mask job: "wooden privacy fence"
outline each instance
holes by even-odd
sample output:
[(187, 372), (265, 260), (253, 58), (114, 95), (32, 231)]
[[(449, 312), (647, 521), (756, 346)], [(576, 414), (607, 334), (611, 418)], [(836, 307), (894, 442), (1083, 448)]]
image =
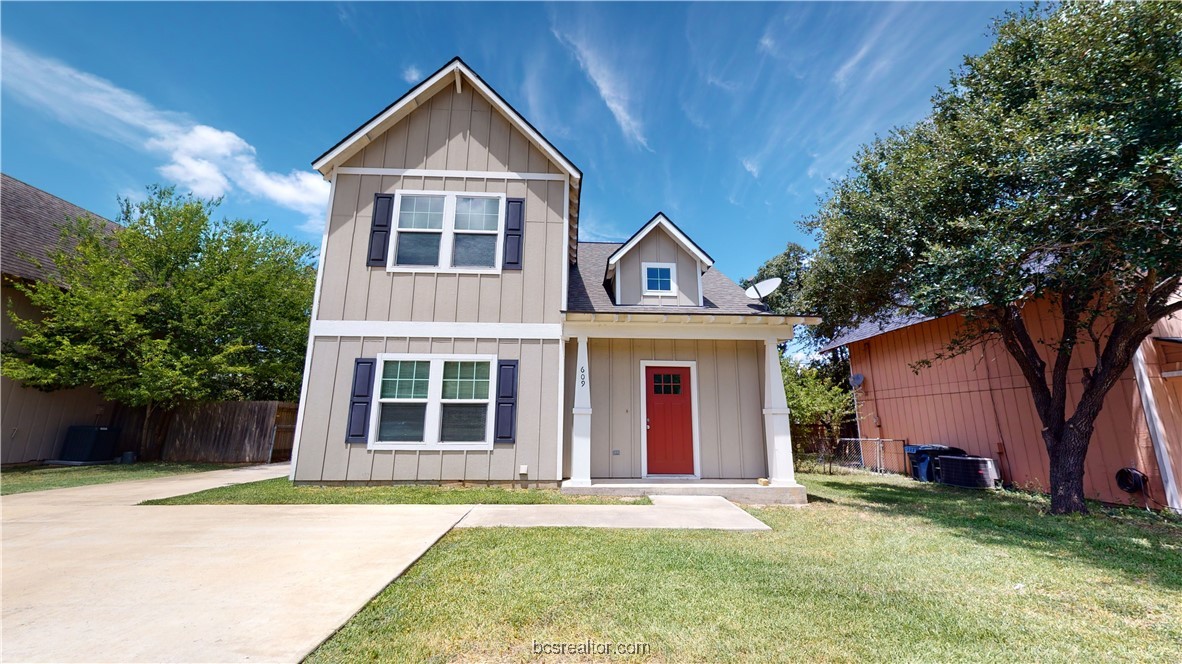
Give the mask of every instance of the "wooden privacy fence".
[[(262, 463), (290, 459), (296, 404), (276, 401), (221, 402), (180, 407), (172, 412), (161, 458), (166, 461), (245, 463)], [(277, 448), (282, 459), (272, 454)]]

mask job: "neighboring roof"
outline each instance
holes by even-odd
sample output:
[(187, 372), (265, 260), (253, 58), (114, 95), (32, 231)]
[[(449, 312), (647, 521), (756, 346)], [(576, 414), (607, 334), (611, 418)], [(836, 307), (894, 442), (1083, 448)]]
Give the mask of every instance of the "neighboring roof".
[[(4, 274), (31, 280), (46, 280), (51, 274), (51, 262), (47, 254), (59, 243), (62, 224), (68, 219), (89, 216), (104, 222), (112, 229), (120, 228), (117, 224), (71, 203), (5, 174), (0, 175), (0, 269)], [(41, 264), (28, 260), (30, 257)]]
[(578, 214), (580, 199), (582, 171), (561, 152), (461, 59), (456, 57), (422, 81), (314, 160), (312, 166), (327, 179), (333, 168), (345, 162), (420, 106), (425, 101), (463, 77), (512, 123), (531, 143), (569, 175), (570, 203), (568, 251), (569, 260), (573, 263), (577, 258)]
[(817, 352), (826, 352), (893, 331), (921, 323), (935, 318), (915, 313), (898, 313), (885, 319), (866, 321), (854, 328), (835, 338)]
[(605, 280), (609, 278), (617, 263), (655, 229), (659, 227), (666, 231), (687, 253), (696, 257), (703, 264), (704, 270), (710, 268), (714, 262), (712, 258), (662, 212), (659, 212), (624, 243), (607, 259), (605, 271)]
[(704, 306), (660, 306), (650, 305), (616, 306), (603, 277), (609, 258), (625, 244), (619, 243), (579, 242), (579, 260), (576, 266), (572, 266), (568, 291), (568, 313), (667, 313), (712, 315), (772, 315), (759, 301), (747, 297), (741, 287), (716, 269), (707, 271), (701, 278)]

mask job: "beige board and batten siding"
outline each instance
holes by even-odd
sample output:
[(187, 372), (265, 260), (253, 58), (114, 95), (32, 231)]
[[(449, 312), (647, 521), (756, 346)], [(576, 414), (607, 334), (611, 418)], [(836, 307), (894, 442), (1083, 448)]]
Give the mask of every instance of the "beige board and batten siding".
[[(59, 458), (68, 428), (74, 425), (106, 425), (110, 421), (113, 405), (92, 389), (82, 388), (47, 392), (27, 387), (7, 377), (0, 377), (0, 419), (3, 437), (0, 446), (0, 463), (7, 464), (46, 460)], [(4, 305), (23, 318), (36, 318), (40, 315), (26, 296), (8, 283), (4, 283), (2, 290)], [(21, 335), (5, 311), (0, 322), (0, 337), (5, 342), (15, 341)]]
[[(621, 258), (616, 268), (615, 278), (620, 280), (620, 301), (616, 305), (658, 305), (699, 306), (699, 271), (697, 258), (687, 253), (663, 228), (657, 227)], [(676, 265), (677, 296), (662, 296), (644, 295), (644, 275), (641, 267), (645, 262), (672, 263)]]
[[(529, 482), (556, 482), (559, 389), (557, 372), (552, 369), (559, 363), (559, 340), (531, 340), (315, 337), (312, 342), (311, 372), (305, 399), (316, 406), (305, 408), (294, 481), (312, 483), (349, 481), (379, 483), (414, 481), (519, 481), (519, 466), (527, 465)], [(346, 444), (345, 437), (354, 360), (361, 357), (374, 357), (381, 353), (448, 354), (492, 354), (503, 360), (519, 359), (517, 429), (516, 444), (498, 444), (491, 450), (369, 450), (365, 444)]]
[[(767, 469), (762, 409), (763, 360), (765, 349), (762, 341), (633, 339), (590, 339), (588, 348), (592, 411), (591, 438), (591, 478), (637, 478), (641, 476), (641, 401), (644, 397), (641, 369), (641, 361), (696, 361), (701, 477), (705, 479), (765, 478)], [(573, 394), (575, 373), (568, 361), (566, 395)], [(564, 461), (570, 456), (570, 425), (565, 426)], [(572, 359), (577, 351), (576, 341), (569, 341), (566, 353)]]
[[(543, 323), (560, 323), (563, 260), (567, 240), (565, 224), (566, 184), (560, 180), (526, 180), (490, 177), (435, 177), (348, 174), (347, 167), (559, 174), (559, 170), (481, 96), (466, 85), (460, 94), (449, 88), (433, 97), (344, 164), (347, 172), (337, 173), (327, 239), (318, 319), (329, 320)], [(366, 265), (375, 194), (411, 190), (501, 193), (510, 198), (525, 198), (523, 269), (490, 274), (395, 272)]]

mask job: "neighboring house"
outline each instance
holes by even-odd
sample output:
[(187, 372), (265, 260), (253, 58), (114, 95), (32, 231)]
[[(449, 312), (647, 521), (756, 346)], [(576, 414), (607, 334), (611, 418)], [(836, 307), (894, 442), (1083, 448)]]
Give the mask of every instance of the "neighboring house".
[[(863, 375), (858, 409), (861, 438), (905, 439), (908, 444), (946, 444), (964, 449), (971, 454), (994, 458), (1005, 481), (1046, 491), (1049, 487), (1048, 457), (1029, 387), (1013, 359), (1000, 343), (990, 342), (968, 353), (913, 372), (911, 366), (920, 360), (933, 358), (952, 338), (963, 320), (958, 314), (935, 319), (918, 316), (901, 317), (884, 324), (867, 323), (832, 341), (821, 352), (848, 347), (852, 374)], [(1138, 350), (1131, 367), (1108, 394), (1095, 425), (1086, 461), (1084, 484), (1087, 497), (1113, 503), (1145, 504), (1146, 495), (1128, 495), (1118, 487), (1114, 475), (1123, 467), (1134, 467), (1147, 475), (1149, 506), (1182, 510), (1179, 482), (1182, 478), (1182, 316), (1161, 320)], [(1055, 339), (1059, 323), (1045, 302), (1029, 303), (1023, 313), (1034, 338)], [(1086, 370), (1096, 364), (1089, 344), (1079, 345), (1068, 374), (1069, 394), (1077, 399)], [(1044, 342), (1048, 363), (1051, 352)]]
[(803, 489), (794, 480), (788, 417), (776, 344), (792, 338), (794, 325), (817, 320), (769, 314), (717, 269), (710, 255), (662, 213), (653, 217), (625, 244), (577, 241), (582, 172), (462, 62), (454, 59), (313, 162), (333, 187), (322, 248), (292, 474), (296, 483), (374, 483), (456, 481), (562, 484), (565, 490), (638, 493), (651, 478), (678, 478), (668, 491), (703, 492), (701, 480), (737, 480), (710, 484), (711, 493), (756, 489), (754, 478), (771, 478), (763, 500), (804, 501)]
[[(4, 174), (0, 188), (0, 266), (4, 314), (0, 319), (0, 333), (5, 344), (20, 337), (8, 315), (10, 308), (23, 317), (33, 317), (37, 312), (26, 296), (14, 287), (13, 283), (41, 281), (52, 278), (53, 267), (47, 253), (58, 244), (62, 225), (66, 220), (86, 216), (101, 220), (117, 229), (116, 224), (23, 182)], [(61, 450), (67, 428), (72, 425), (106, 425), (110, 420), (112, 405), (90, 389), (75, 389), (46, 392), (26, 387), (3, 376), (0, 381), (0, 462), (6, 464), (36, 461), (56, 458)]]

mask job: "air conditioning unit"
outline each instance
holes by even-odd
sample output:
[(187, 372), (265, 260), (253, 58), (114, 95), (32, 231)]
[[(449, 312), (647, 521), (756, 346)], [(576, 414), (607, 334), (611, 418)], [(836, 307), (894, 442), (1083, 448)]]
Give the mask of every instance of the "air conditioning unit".
[(967, 488), (992, 489), (1000, 486), (1000, 479), (994, 460), (989, 458), (967, 456), (963, 457), (943, 456), (938, 458), (935, 472), (937, 481), (949, 485)]

